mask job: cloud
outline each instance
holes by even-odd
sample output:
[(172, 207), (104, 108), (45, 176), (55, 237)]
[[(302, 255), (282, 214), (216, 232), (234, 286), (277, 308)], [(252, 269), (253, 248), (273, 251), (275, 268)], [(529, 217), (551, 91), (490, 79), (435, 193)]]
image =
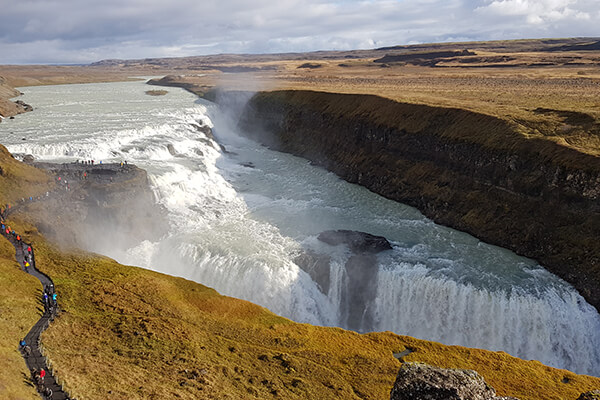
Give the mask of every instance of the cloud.
[(101, 2), (89, 0), (0, 0), (0, 63), (84, 63), (106, 58), (137, 58), (192, 55), (231, 52), (279, 52), (380, 47), (397, 44), (442, 41), (455, 39), (480, 40), (551, 36), (594, 36), (600, 17), (594, 0), (279, 0), (202, 0), (105, 0)]
[[(576, 0), (488, 0), (487, 5), (476, 8), (476, 12), (487, 13), (491, 15), (515, 17), (524, 17), (526, 22), (530, 24), (540, 24), (557, 22), (563, 20), (589, 20), (591, 16), (590, 12), (586, 11), (585, 2), (579, 2)], [(588, 5), (587, 9), (592, 10)]]

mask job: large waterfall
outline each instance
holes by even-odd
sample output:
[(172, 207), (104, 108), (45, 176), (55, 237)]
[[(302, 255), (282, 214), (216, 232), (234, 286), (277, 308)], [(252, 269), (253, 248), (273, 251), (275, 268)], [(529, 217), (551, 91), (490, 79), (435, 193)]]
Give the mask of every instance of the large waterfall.
[[(244, 138), (216, 107), (176, 88), (163, 97), (145, 96), (146, 87), (140, 82), (23, 88), (26, 102), (32, 104), (36, 111), (0, 123), (0, 141), (16, 154), (32, 154), (39, 159), (61, 161), (88, 159), (111, 161), (127, 160), (147, 170), (157, 199), (168, 212), (169, 227), (157, 242), (143, 241), (133, 248), (103, 247), (90, 242), (88, 248), (128, 263), (187, 278), (212, 287), (224, 294), (249, 300), (297, 321), (349, 328), (348, 305), (352, 295), (346, 266), (352, 254), (345, 246), (329, 246), (316, 238), (321, 231), (336, 229), (361, 231), (386, 237), (394, 248), (372, 257), (373, 273), (369, 295), (361, 298), (359, 325), (353, 327), (361, 331), (384, 330), (447, 343), (505, 351), (513, 355), (586, 374), (600, 375), (600, 316), (573, 288), (532, 261), (497, 247), (487, 245), (468, 235), (434, 224), (414, 209), (382, 198), (294, 156), (275, 152)], [(307, 252), (318, 255), (328, 262), (330, 284), (324, 289), (293, 261), (296, 257)], [(199, 123), (213, 127), (214, 135), (227, 152), (196, 127)]]

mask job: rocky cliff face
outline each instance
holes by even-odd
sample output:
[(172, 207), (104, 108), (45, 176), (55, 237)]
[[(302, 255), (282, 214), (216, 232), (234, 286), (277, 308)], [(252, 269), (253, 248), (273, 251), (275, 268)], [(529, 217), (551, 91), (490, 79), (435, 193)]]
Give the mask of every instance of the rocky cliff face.
[(240, 120), (240, 126), (252, 136), (273, 148), (305, 157), (337, 174), (348, 181), (362, 185), (381, 195), (416, 207), (436, 222), (470, 233), (487, 242), (508, 248), (520, 254), (536, 259), (553, 272), (574, 285), (591, 304), (600, 310), (600, 218), (600, 159), (541, 139), (529, 139), (518, 133), (516, 125), (497, 118), (460, 109), (449, 109), (400, 103), (370, 95), (348, 95), (302, 91), (260, 92), (250, 100)]
[(79, 163), (62, 164), (46, 163), (34, 163), (34, 165), (51, 173), (56, 180), (56, 189), (40, 202), (24, 203), (27, 207), (23, 212), (34, 219), (41, 233), (61, 244), (99, 252), (109, 249), (126, 249), (145, 239), (153, 240), (161, 235), (166, 225), (163, 210), (156, 204), (148, 182), (146, 171), (131, 165), (108, 164), (92, 166)]

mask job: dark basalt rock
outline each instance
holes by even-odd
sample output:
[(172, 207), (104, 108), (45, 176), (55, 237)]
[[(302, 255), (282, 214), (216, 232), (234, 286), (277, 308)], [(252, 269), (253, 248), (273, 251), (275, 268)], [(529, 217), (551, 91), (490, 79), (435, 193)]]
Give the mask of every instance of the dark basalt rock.
[(503, 400), (517, 399), (510, 397), (496, 397), (495, 389), (489, 386), (477, 372), (471, 370), (443, 369), (420, 363), (404, 363), (400, 369), (390, 395), (390, 400)]
[(177, 156), (179, 155), (172, 144), (169, 143), (167, 146), (167, 149), (172, 156)]
[[(341, 291), (340, 320), (345, 322), (344, 327), (357, 331), (361, 331), (372, 326), (372, 318), (371, 305), (376, 293), (376, 286), (378, 271), (376, 253), (387, 250), (392, 248), (386, 238), (362, 232), (346, 230), (331, 230), (322, 232), (318, 237), (320, 241), (332, 245), (347, 245), (352, 253), (344, 265), (345, 271), (341, 285)], [(319, 254), (311, 250), (307, 250), (295, 258), (294, 262), (312, 277), (324, 294), (328, 294), (331, 284), (330, 270), (331, 256), (324, 254)]]
[(392, 247), (386, 238), (369, 234), (364, 232), (345, 230), (332, 230), (322, 232), (318, 237), (319, 240), (331, 245), (335, 245), (346, 244), (353, 253), (377, 253), (386, 250), (392, 249)]
[(191, 124), (196, 130), (205, 134), (207, 138), (212, 139), (210, 140), (215, 140), (212, 130), (209, 126), (205, 125), (195, 124)]
[(375, 254), (362, 254), (351, 256), (345, 264), (347, 281), (346, 284), (346, 290), (342, 291), (342, 296), (341, 312), (348, 328), (359, 332), (372, 326), (373, 321), (371, 309), (371, 304), (376, 296), (376, 286), (378, 273), (377, 260)]
[(33, 107), (30, 105), (21, 100), (16, 100), (15, 103), (21, 106), (24, 112), (28, 112), (33, 111)]
[(331, 258), (326, 255), (318, 254), (312, 251), (308, 250), (293, 259), (294, 262), (303, 270), (309, 274), (313, 281), (317, 283), (321, 291), (326, 294), (329, 290), (330, 286), (330, 266)]
[(166, 225), (165, 211), (155, 202), (154, 195), (150, 187), (146, 171), (131, 164), (97, 164), (72, 163), (64, 164), (41, 162), (33, 162), (34, 166), (45, 170), (54, 175), (57, 183), (57, 190), (42, 202), (34, 202), (26, 212), (35, 217), (42, 233), (62, 244), (100, 252), (104, 248), (122, 247), (126, 249), (145, 239), (154, 240), (161, 236)]

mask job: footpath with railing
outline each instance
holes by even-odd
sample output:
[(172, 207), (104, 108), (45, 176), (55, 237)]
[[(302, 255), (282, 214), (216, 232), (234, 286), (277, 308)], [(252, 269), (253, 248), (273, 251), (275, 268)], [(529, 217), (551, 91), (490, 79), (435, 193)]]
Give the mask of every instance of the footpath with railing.
[(49, 400), (63, 400), (70, 399), (69, 395), (63, 390), (62, 386), (58, 384), (57, 380), (49, 366), (46, 358), (42, 353), (40, 338), (41, 334), (59, 313), (59, 308), (53, 282), (50, 277), (36, 269), (34, 249), (30, 243), (26, 243), (19, 234), (6, 224), (4, 212), (0, 216), (1, 222), (2, 234), (15, 248), (17, 261), (23, 271), (37, 278), (42, 284), (42, 293), (39, 300), (44, 305), (44, 311), (41, 317), (19, 344), (19, 348), (29, 370), (31, 374), (30, 378), (32, 383), (43, 398)]

